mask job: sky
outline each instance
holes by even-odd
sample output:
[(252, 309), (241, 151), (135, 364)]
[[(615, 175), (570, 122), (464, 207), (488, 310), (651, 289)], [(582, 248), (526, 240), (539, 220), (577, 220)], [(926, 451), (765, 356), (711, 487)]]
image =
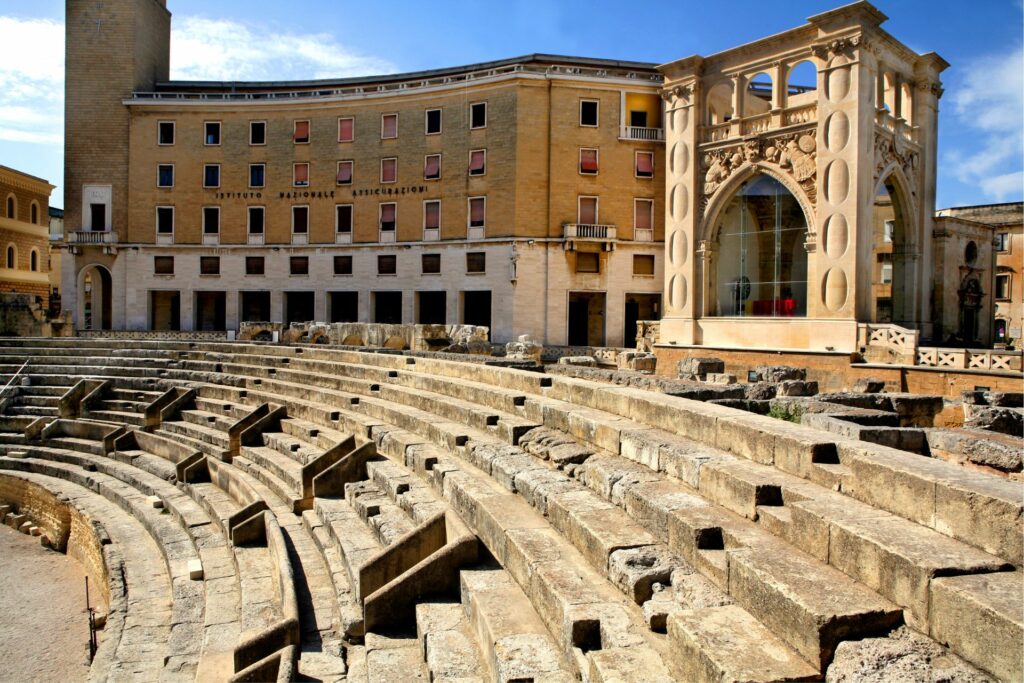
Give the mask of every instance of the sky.
[[(662, 63), (693, 54), (707, 55), (801, 25), (807, 17), (843, 4), (844, 0), (682, 0), (649, 2), (542, 0), (392, 0), (388, 3), (344, 0), (167, 0), (172, 16), (171, 78), (178, 79), (243, 80), (279, 80), (357, 76), (455, 66), (537, 52)], [(940, 102), (937, 208), (1021, 200), (1024, 191), (1024, 10), (1020, 0), (877, 0), (876, 6), (890, 17), (883, 27), (918, 53), (937, 52), (952, 65), (942, 76), (945, 93)], [(46, 179), (56, 186), (50, 205), (62, 207), (63, 33), (64, 2), (60, 0), (0, 0), (0, 163)]]

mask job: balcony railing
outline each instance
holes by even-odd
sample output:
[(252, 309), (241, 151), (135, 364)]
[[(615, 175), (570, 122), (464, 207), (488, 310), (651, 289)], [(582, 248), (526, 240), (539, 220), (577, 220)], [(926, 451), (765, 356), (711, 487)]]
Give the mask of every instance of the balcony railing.
[(67, 234), (67, 240), (68, 244), (79, 245), (89, 245), (114, 244), (118, 242), (118, 238), (117, 233), (109, 231), (69, 231)]
[(653, 229), (635, 228), (634, 231), (634, 241), (653, 242)]
[(567, 223), (563, 225), (565, 239), (582, 240), (607, 241), (612, 241), (616, 239), (616, 226), (612, 225), (598, 224), (579, 224)]
[(645, 141), (664, 141), (664, 130), (661, 128), (654, 128), (635, 126), (622, 126), (620, 130), (620, 139), (626, 140)]

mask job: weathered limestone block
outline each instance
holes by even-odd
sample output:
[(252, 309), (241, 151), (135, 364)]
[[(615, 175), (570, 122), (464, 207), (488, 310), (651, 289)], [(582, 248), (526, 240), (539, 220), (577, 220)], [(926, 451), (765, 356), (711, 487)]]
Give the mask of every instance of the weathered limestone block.
[(543, 351), (543, 345), (531, 339), (529, 335), (520, 335), (517, 340), (506, 344), (506, 357), (515, 360), (530, 360), (540, 362)]
[(769, 400), (775, 398), (777, 394), (777, 385), (765, 382), (757, 382), (745, 385), (746, 398), (752, 400)]
[(681, 379), (694, 379), (701, 378), (710, 373), (725, 373), (725, 363), (721, 359), (713, 358), (705, 358), (691, 357), (678, 362), (677, 367), (677, 377)]
[(654, 583), (663, 584), (669, 582), (673, 569), (680, 563), (665, 547), (656, 545), (616, 550), (609, 556), (608, 571), (609, 579), (633, 599), (636, 604), (641, 605), (652, 598)]
[(192, 580), (203, 580), (204, 576), (204, 571), (202, 562), (199, 558), (189, 559), (187, 567), (189, 574), (189, 578)]
[(596, 367), (597, 363), (596, 359), (591, 356), (563, 356), (558, 359), (558, 365), (567, 365), (589, 367)]
[(801, 368), (786, 366), (773, 366), (763, 365), (756, 367), (754, 371), (757, 375), (758, 381), (776, 383), (782, 382), (788, 380), (802, 380), (806, 379), (806, 371)]
[(779, 395), (792, 397), (801, 396), (815, 396), (818, 392), (818, 385), (816, 381), (794, 380), (784, 380), (779, 383), (778, 388)]
[(855, 383), (851, 391), (854, 393), (869, 394), (880, 393), (884, 391), (885, 385), (885, 380), (874, 378), (859, 378)]
[(737, 383), (737, 379), (735, 375), (726, 373), (708, 373), (705, 377), (705, 381), (710, 384), (727, 385), (732, 385)]
[(1024, 413), (1021, 409), (990, 406), (964, 405), (965, 420), (964, 427), (982, 429), (1001, 433), (1020, 436), (1024, 431)]
[(886, 636), (845, 641), (837, 647), (835, 657), (826, 674), (826, 683), (938, 683), (944, 681), (963, 683), (993, 683), (991, 678), (928, 638), (905, 627), (901, 627)]
[(617, 367), (621, 370), (629, 370), (647, 373), (653, 373), (656, 369), (656, 357), (653, 353), (649, 353), (629, 351), (621, 353), (616, 357)]

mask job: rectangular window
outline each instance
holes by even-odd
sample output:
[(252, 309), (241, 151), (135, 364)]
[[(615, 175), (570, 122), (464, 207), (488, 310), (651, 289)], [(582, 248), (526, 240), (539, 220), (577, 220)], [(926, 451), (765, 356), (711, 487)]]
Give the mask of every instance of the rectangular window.
[(249, 164), (249, 188), (261, 188), (265, 186), (265, 164)]
[(204, 124), (204, 145), (209, 146), (216, 146), (221, 144), (221, 122), (217, 121), (206, 121)]
[(394, 255), (378, 255), (378, 275), (394, 275), (397, 271), (397, 257)]
[(265, 208), (261, 206), (250, 206), (247, 211), (248, 215), (247, 233), (251, 235), (262, 235), (264, 232), (265, 212)]
[(895, 224), (895, 220), (887, 220), (884, 222), (883, 235), (883, 243), (892, 243), (893, 239)]
[(203, 235), (214, 235), (219, 234), (219, 221), (220, 211), (219, 207), (203, 207)]
[(353, 207), (350, 203), (345, 205), (336, 205), (336, 233), (342, 233), (351, 234), (353, 226)]
[(174, 230), (174, 207), (157, 207), (156, 211), (157, 225), (157, 235), (166, 235), (173, 234)]
[(580, 196), (578, 200), (578, 218), (577, 223), (583, 225), (594, 225), (598, 224), (598, 198), (594, 197)]
[(600, 254), (597, 252), (584, 252), (578, 251), (576, 254), (576, 273), (600, 273)]
[(579, 151), (579, 173), (589, 175), (597, 175), (598, 171), (598, 150), (590, 148), (581, 148)]
[(220, 187), (220, 164), (204, 164), (203, 187), (206, 188), (216, 188)]
[(292, 206), (292, 234), (308, 234), (309, 212), (309, 206)]
[(290, 275), (297, 276), (304, 276), (309, 274), (309, 257), (305, 256), (293, 256), (289, 258), (290, 271)]
[(470, 129), (480, 129), (486, 127), (487, 123), (487, 106), (486, 102), (479, 102), (470, 104)]
[(220, 257), (216, 256), (200, 256), (200, 275), (220, 275)]
[(997, 233), (995, 242), (996, 252), (1005, 252), (1009, 250), (1009, 233), (1005, 232)]
[(310, 122), (307, 120), (299, 120), (294, 121), (293, 136), (293, 142), (296, 144), (307, 144), (310, 140)]
[(352, 275), (352, 255), (337, 255), (333, 257), (334, 275)]
[(382, 115), (381, 124), (381, 139), (393, 139), (398, 137), (398, 114), (387, 114)]
[(467, 273), (484, 273), (486, 270), (486, 252), (470, 252), (466, 254), (466, 267)]
[(266, 144), (266, 121), (250, 121), (250, 129), (249, 144), (254, 146)]
[(381, 231), (394, 232), (396, 227), (396, 203), (382, 203), (379, 209), (379, 227)]
[(440, 254), (422, 254), (422, 274), (439, 274), (441, 271), (441, 259)]
[(652, 178), (654, 174), (654, 152), (637, 151), (635, 157), (635, 176), (641, 178)]
[(336, 180), (338, 185), (346, 185), (352, 183), (353, 175), (353, 161), (349, 160), (345, 161), (339, 161), (337, 169), (337, 178)]
[(174, 256), (154, 256), (154, 274), (159, 275), (174, 275)]
[(590, 100), (580, 99), (579, 120), (580, 126), (591, 127), (597, 127), (599, 124), (599, 102), (596, 100)]
[(305, 187), (309, 186), (309, 163), (295, 163), (293, 166), (293, 185), (297, 187)]
[(634, 202), (634, 229), (637, 231), (649, 231), (653, 229), (653, 200), (641, 199), (636, 199)]
[(480, 149), (482, 150), (473, 150), (470, 152), (469, 175), (472, 176), (480, 176), (485, 174), (486, 170), (486, 150)]
[(245, 259), (245, 275), (265, 275), (265, 259), (261, 256), (247, 256)]
[(441, 154), (434, 154), (425, 156), (424, 173), (424, 179), (431, 180), (440, 179), (441, 175)]
[(354, 119), (350, 117), (338, 118), (338, 142), (352, 142), (354, 139)]
[(469, 227), (484, 227), (486, 223), (486, 197), (472, 197), (468, 199), (469, 209)]
[(633, 275), (638, 276), (654, 276), (655, 260), (655, 255), (642, 255), (638, 254), (633, 256)]
[(396, 182), (397, 176), (397, 158), (387, 158), (381, 159), (380, 174), (380, 183), (392, 183)]
[(1008, 274), (997, 274), (995, 280), (995, 298), (998, 300), (1006, 300), (1010, 299), (1011, 293), (1011, 276)]
[(881, 284), (891, 284), (893, 277), (893, 264), (890, 262), (886, 263), (882, 263), (880, 270), (880, 280)]
[(437, 230), (440, 226), (440, 216), (441, 202), (437, 200), (424, 201), (424, 229), (431, 230), (429, 229)]
[(173, 145), (175, 141), (175, 122), (171, 121), (158, 121), (158, 145), (165, 146)]
[(442, 131), (442, 109), (430, 109), (425, 112), (425, 133), (428, 135), (440, 134)]
[(157, 187), (164, 188), (172, 188), (174, 185), (174, 164), (160, 164), (158, 167), (158, 172)]

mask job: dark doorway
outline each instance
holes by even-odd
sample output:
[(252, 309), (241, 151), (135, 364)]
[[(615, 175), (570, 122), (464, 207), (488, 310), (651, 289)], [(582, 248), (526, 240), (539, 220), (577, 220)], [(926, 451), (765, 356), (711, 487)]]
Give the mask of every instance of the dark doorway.
[(605, 300), (606, 296), (604, 292), (570, 292), (569, 297), (568, 328), (568, 344), (572, 346), (603, 346), (605, 342)]
[(626, 294), (624, 322), (623, 346), (632, 348), (637, 332), (637, 322), (641, 320), (660, 320), (661, 294)]
[(463, 292), (463, 324), (469, 325), (491, 327), (491, 304), (492, 302), (491, 291), (467, 291)]
[(358, 292), (328, 292), (329, 312), (330, 322), (358, 322)]
[(647, 127), (647, 122), (648, 120), (646, 111), (630, 111), (630, 127)]
[(271, 319), (271, 305), (270, 292), (266, 291), (245, 291), (240, 293), (240, 320), (243, 322), (269, 322)]
[(285, 313), (284, 320), (285, 324), (300, 323), (309, 322), (314, 320), (315, 316), (314, 308), (315, 304), (315, 293), (311, 291), (301, 291), (299, 292), (285, 292)]
[(106, 205), (101, 203), (90, 203), (91, 227), (91, 231), (104, 231), (106, 227), (106, 220), (105, 216), (106, 210)]
[(150, 290), (150, 329), (160, 331), (176, 331), (180, 329), (180, 291), (162, 291)]
[(376, 323), (391, 324), (402, 324), (402, 292), (387, 291), (385, 292), (372, 292), (373, 321)]
[(424, 292), (417, 292), (417, 324), (426, 324), (443, 325), (446, 321), (446, 301), (447, 293), (443, 291), (428, 291)]
[(221, 331), (226, 329), (226, 292), (211, 292), (196, 292), (195, 307), (195, 329), (201, 331)]

